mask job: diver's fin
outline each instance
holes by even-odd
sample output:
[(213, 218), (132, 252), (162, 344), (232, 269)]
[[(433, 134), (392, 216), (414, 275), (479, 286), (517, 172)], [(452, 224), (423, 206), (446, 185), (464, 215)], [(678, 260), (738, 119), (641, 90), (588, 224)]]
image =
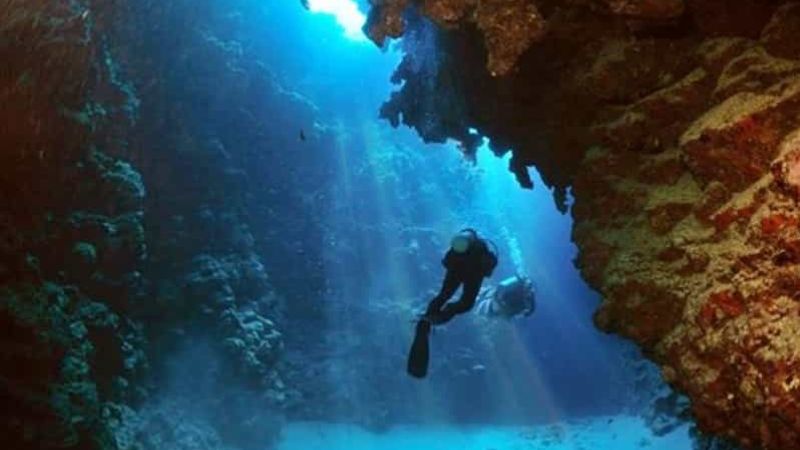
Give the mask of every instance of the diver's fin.
[(429, 336), (431, 325), (429, 321), (425, 320), (420, 320), (417, 324), (415, 335), (408, 357), (407, 370), (410, 375), (417, 378), (424, 378), (427, 374), (429, 359)]

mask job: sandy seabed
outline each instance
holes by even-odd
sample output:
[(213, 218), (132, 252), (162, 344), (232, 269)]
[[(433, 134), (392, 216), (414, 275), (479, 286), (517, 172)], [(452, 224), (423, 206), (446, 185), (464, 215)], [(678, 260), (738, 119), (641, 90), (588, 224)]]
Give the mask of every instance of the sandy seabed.
[(688, 450), (692, 448), (688, 433), (688, 426), (683, 426), (664, 436), (654, 436), (640, 418), (624, 416), (606, 416), (548, 425), (526, 426), (470, 426), (466, 427), (411, 425), (396, 426), (382, 433), (374, 433), (353, 425), (310, 422), (291, 423), (285, 428), (283, 439), (277, 450), (600, 450)]

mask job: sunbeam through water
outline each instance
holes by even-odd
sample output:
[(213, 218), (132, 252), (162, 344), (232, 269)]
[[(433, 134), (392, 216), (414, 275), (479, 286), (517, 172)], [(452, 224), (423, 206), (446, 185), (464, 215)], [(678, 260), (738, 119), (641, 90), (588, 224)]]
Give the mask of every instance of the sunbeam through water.
[(358, 5), (352, 0), (307, 0), (310, 12), (321, 13), (333, 15), (338, 23), (343, 29), (347, 37), (352, 40), (361, 41), (367, 40), (361, 30), (366, 21), (366, 17), (359, 9)]

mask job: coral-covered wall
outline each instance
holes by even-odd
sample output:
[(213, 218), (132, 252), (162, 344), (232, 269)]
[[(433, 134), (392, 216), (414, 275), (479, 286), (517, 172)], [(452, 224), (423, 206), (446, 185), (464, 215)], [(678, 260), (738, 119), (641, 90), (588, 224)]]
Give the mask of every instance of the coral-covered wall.
[[(109, 44), (123, 72), (140, 98), (136, 122), (127, 135), (123, 153), (139, 168), (150, 193), (145, 204), (145, 227), (149, 253), (144, 272), (153, 301), (139, 313), (145, 318), (152, 346), (165, 353), (153, 358), (158, 385), (186, 383), (183, 379), (169, 380), (175, 352), (205, 340), (217, 364), (200, 363), (189, 371), (209, 383), (182, 397), (204, 413), (226, 444), (242, 448), (262, 448), (277, 437), (284, 414), (303, 400), (285, 357), (286, 340), (298, 335), (310, 338), (326, 329), (315, 315), (325, 284), (321, 277), (318, 241), (322, 241), (319, 221), (312, 220), (320, 206), (306, 180), (317, 179), (316, 189), (324, 190), (330, 155), (322, 150), (333, 143), (328, 131), (313, 127), (317, 119), (315, 106), (285, 85), (259, 55), (270, 55), (252, 29), (263, 9), (251, 2), (143, 2), (127, 4), (105, 23)], [(288, 327), (287, 319), (300, 311), (304, 311), (305, 328)], [(295, 124), (305, 124), (308, 141), (300, 141)]]
[[(3, 207), (0, 217), (0, 372), (1, 432), (5, 447), (19, 449), (61, 448), (68, 446), (103, 448), (114, 444), (114, 422), (129, 403), (141, 400), (143, 394), (135, 384), (147, 367), (140, 324), (127, 318), (125, 311), (140, 298), (140, 270), (146, 251), (142, 220), (144, 189), (139, 173), (127, 163), (109, 155), (112, 119), (124, 125), (124, 96), (107, 82), (108, 68), (99, 63), (105, 55), (85, 5), (79, 2), (5, 1), (0, 8), (0, 55), (4, 62), (0, 77), (0, 117), (2, 142), (0, 188)], [(92, 94), (104, 90), (119, 101), (98, 101)]]
[[(529, 185), (526, 166), (537, 166), (562, 207), (565, 188), (573, 193), (574, 240), (579, 247), (578, 268), (605, 299), (594, 317), (599, 328), (634, 339), (661, 368), (665, 380), (691, 398), (691, 410), (702, 431), (728, 438), (748, 448), (788, 449), (800, 446), (798, 351), (800, 323), (798, 253), (798, 162), (800, 158), (800, 58), (795, 37), (800, 25), (800, 4), (793, 2), (726, 1), (622, 2), (611, 1), (533, 2), (476, 2), (427, 0), (415, 7), (401, 0), (374, 3), (367, 30), (378, 44), (387, 36), (416, 35), (432, 26), (418, 16), (427, 16), (440, 30), (435, 35), (438, 66), (412, 65), (426, 47), (405, 43), (408, 56), (396, 75), (406, 82), (385, 106), (389, 118), (413, 126), (428, 140), (463, 137), (470, 126), (492, 139), (496, 152), (513, 151), (512, 168), (523, 185)], [(436, 98), (426, 110), (411, 98)]]
[[(57, 2), (10, 0), (0, 3), (0, 200), (0, 434), (6, 447), (17, 449), (82, 448), (94, 449), (165, 448), (263, 448), (278, 436), (282, 414), (301, 399), (289, 376), (292, 369), (284, 360), (284, 324), (288, 310), (315, 302), (323, 288), (315, 242), (321, 240), (318, 222), (304, 220), (306, 208), (319, 208), (301, 198), (307, 177), (321, 179), (330, 166), (321, 149), (332, 141), (324, 130), (308, 130), (307, 159), (284, 151), (299, 144), (296, 128), (274, 126), (275, 116), (292, 123), (315, 123), (315, 107), (281, 84), (253, 50), (243, 50), (241, 10), (253, 6), (247, 2), (216, 4), (212, 2)], [(297, 268), (285, 277), (277, 267)], [(305, 273), (302, 284), (290, 277)]]

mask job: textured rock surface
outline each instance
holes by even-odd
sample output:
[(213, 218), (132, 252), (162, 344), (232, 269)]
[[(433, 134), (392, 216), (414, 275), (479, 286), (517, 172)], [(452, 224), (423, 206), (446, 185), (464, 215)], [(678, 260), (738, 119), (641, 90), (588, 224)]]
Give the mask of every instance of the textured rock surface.
[[(495, 76), (507, 74), (514, 66), (518, 59), (533, 43), (544, 35), (545, 23), (541, 14), (535, 4), (526, 0), (486, 0), (472, 1), (450, 0), (425, 0), (420, 7), (421, 12), (442, 27), (455, 27), (466, 21), (473, 24), (482, 34), (487, 51), (487, 69)], [(371, 10), (365, 30), (372, 40), (382, 46), (387, 37), (399, 37), (405, 30), (405, 10), (409, 4), (408, 0), (387, 0), (375, 4)]]
[[(210, 2), (155, 2), (115, 3), (84, 1), (51, 2), (0, 0), (0, 55), (5, 63), (0, 73), (0, 300), (0, 409), (2, 444), (15, 449), (85, 448), (112, 449), (265, 447), (279, 435), (281, 411), (298, 397), (285, 378), (281, 324), (286, 308), (276, 288), (297, 285), (297, 280), (266, 276), (285, 263), (310, 274), (318, 259), (296, 236), (314, 236), (315, 224), (287, 219), (303, 200), (295, 186), (328, 167), (323, 158), (312, 164), (313, 144), (302, 169), (270, 170), (303, 160), (279, 151), (261, 151), (295, 144), (296, 130), (269, 130), (274, 116), (314, 124), (314, 106), (280, 85), (265, 65), (243, 50), (244, 45), (225, 32), (246, 25), (234, 22), (248, 2), (229, 3), (217, 10)], [(152, 404), (151, 396), (170, 397), (168, 369), (173, 350), (196, 339), (212, 342), (205, 359), (187, 369), (192, 376), (211, 380), (200, 392), (214, 396), (208, 417), (177, 417)], [(321, 290), (321, 279), (314, 274), (295, 290), (283, 290), (301, 308)], [(328, 143), (324, 130), (308, 131), (322, 147)], [(269, 224), (272, 234), (254, 236), (250, 228)], [(274, 207), (270, 202), (280, 197), (286, 201)]]
[[(224, 5), (212, 4), (142, 2), (126, 5), (108, 25), (115, 52), (126, 57), (122, 68), (141, 97), (138, 119), (129, 136), (128, 152), (152, 194), (145, 205), (145, 232), (150, 252), (144, 273), (154, 300), (141, 313), (148, 318), (148, 332), (158, 349), (172, 351), (199, 341), (208, 342), (207, 363), (192, 359), (182, 373), (210, 380), (196, 392), (164, 390), (163, 396), (177, 396), (179, 400), (212, 411), (206, 419), (226, 445), (242, 448), (262, 448), (278, 437), (280, 419), (287, 404), (298, 400), (285, 375), (284, 336), (281, 332), (286, 294), (313, 299), (314, 276), (292, 291), (286, 289), (278, 296), (274, 276), (284, 264), (295, 264), (299, 270), (314, 263), (313, 253), (302, 254), (303, 245), (282, 248), (297, 233), (312, 235), (313, 225), (286, 224), (284, 208), (298, 208), (286, 190), (297, 191), (294, 187), (303, 173), (289, 169), (280, 175), (272, 172), (295, 158), (275, 149), (296, 143), (296, 132), (285, 130), (278, 134), (270, 128), (278, 115), (303, 123), (314, 123), (314, 109), (280, 85), (265, 65), (257, 59), (258, 49), (244, 50), (249, 44), (237, 32), (247, 26), (239, 9), (247, 10), (247, 1)], [(153, 358), (159, 385), (180, 384), (170, 372), (172, 357)], [(321, 162), (307, 165), (308, 171), (325, 164)], [(252, 229), (269, 230), (272, 234), (253, 233)]]
[(141, 326), (123, 314), (138, 297), (141, 264), (146, 252), (142, 224), (144, 190), (138, 172), (127, 163), (108, 155), (109, 122), (127, 123), (119, 111), (126, 106), (122, 93), (116, 101), (100, 102), (92, 96), (96, 90), (119, 94), (118, 86), (108, 83), (107, 66), (93, 66), (94, 58), (105, 53), (95, 42), (96, 33), (84, 2), (45, 2), (7, 1), (0, 5), (0, 51), (4, 64), (0, 79), (0, 137), (3, 143), (0, 155), (0, 200), (3, 206), (0, 218), (0, 317), (2, 336), (0, 347), (0, 373), (3, 446), (16, 449), (81, 448), (111, 448), (116, 429), (106, 414), (119, 403), (140, 401), (145, 393), (137, 383), (147, 367)]
[[(798, 272), (797, 214), (800, 150), (800, 82), (795, 34), (800, 11), (796, 2), (570, 2), (557, 6), (545, 1), (536, 2), (547, 24), (547, 32), (516, 59), (516, 70), (495, 79), (484, 67), (495, 49), (489, 41), (484, 55), (473, 17), (450, 13), (446, 31), (434, 31), (423, 19), (406, 22), (411, 37), (429, 34), (436, 51), (414, 42), (397, 74), (407, 82), (387, 105), (428, 139), (461, 138), (471, 126), (489, 137), (496, 152), (513, 151), (512, 169), (526, 185), (525, 166), (536, 165), (561, 202), (564, 187), (573, 188), (574, 238), (580, 249), (577, 263), (586, 278), (605, 298), (595, 317), (598, 327), (634, 339), (661, 367), (664, 378), (691, 399), (691, 409), (701, 431), (728, 438), (748, 448), (786, 449), (800, 446), (798, 355)], [(441, 26), (443, 11), (457, 11), (475, 3), (450, 1), (418, 9)], [(427, 110), (409, 108), (404, 102), (412, 95), (434, 97), (437, 105)], [(411, 65), (428, 53), (439, 65)], [(722, 444), (698, 439), (698, 448), (721, 448)], [(438, 116), (447, 127), (430, 127)], [(457, 103), (441, 98), (444, 93), (459, 99)]]

